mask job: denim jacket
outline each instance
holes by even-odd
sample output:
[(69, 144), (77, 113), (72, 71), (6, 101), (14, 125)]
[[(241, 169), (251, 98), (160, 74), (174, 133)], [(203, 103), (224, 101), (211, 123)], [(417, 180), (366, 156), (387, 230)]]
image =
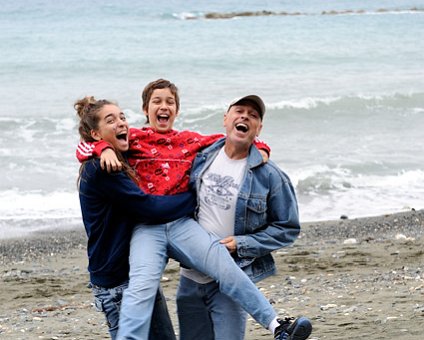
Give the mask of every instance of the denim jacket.
[[(271, 252), (280, 248), (291, 245), (299, 235), (300, 229), (297, 201), (293, 187), (288, 176), (283, 172), (270, 160), (266, 163), (263, 163), (262, 157), (257, 148), (252, 145), (249, 151), (246, 169), (237, 200), (234, 233), (237, 243), (237, 253), (234, 257), (237, 263), (253, 281), (257, 282), (277, 272)], [(197, 154), (196, 158), (193, 164), (189, 186), (199, 192), (202, 174), (210, 165), (217, 155), (219, 150), (224, 146), (225, 137)], [(200, 199), (197, 198), (197, 215)]]

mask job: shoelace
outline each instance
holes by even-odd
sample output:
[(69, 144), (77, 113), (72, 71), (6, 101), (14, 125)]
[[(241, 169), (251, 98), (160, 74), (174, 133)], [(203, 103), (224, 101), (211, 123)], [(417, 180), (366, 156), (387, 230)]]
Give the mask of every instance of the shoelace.
[(296, 317), (285, 317), (283, 321), (282, 319), (283, 323), (287, 323), (289, 324), (296, 319), (294, 318)]
[[(286, 317), (282, 320), (280, 320), (280, 325), (283, 329), (279, 335), (278, 338), (280, 340), (287, 340), (290, 334), (287, 331), (287, 329), (290, 325), (294, 319), (294, 317)], [(282, 327), (287, 326), (285, 328)]]

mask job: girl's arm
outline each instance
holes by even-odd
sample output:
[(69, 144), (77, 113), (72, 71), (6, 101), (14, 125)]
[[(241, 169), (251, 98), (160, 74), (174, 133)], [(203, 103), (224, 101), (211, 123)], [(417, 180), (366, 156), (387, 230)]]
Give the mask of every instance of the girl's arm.
[(140, 190), (138, 186), (123, 172), (108, 173), (100, 169), (99, 160), (90, 160), (85, 166), (81, 177), (80, 186), (80, 194), (81, 202), (85, 204), (91, 204), (95, 200), (89, 198), (103, 197), (106, 202), (111, 202), (121, 209), (123, 214), (129, 215), (138, 222), (160, 223), (166, 221), (171, 221), (185, 216), (192, 215), (196, 204), (195, 196), (192, 191), (176, 195), (163, 196), (149, 195)]

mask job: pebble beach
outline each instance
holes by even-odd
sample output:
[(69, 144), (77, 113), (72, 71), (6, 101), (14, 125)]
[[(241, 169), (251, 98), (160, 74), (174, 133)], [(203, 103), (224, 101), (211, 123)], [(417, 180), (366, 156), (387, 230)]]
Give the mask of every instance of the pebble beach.
[[(310, 339), (421, 339), (424, 325), (424, 210), (405, 212), (368, 218), (346, 219), (303, 224), (301, 234), (294, 246), (275, 252), (278, 274), (259, 283), (259, 287), (281, 315), (305, 315), (311, 319), (314, 329)], [(73, 230), (44, 232), (25, 238), (0, 240), (1, 284), (0, 339), (108, 339), (108, 334), (103, 315), (94, 309), (88, 281), (85, 234), (83, 228)], [(178, 328), (175, 312), (175, 296), (179, 273), (178, 264), (171, 260), (162, 279), (162, 283), (176, 332)], [(245, 339), (272, 339), (271, 334), (249, 318)]]

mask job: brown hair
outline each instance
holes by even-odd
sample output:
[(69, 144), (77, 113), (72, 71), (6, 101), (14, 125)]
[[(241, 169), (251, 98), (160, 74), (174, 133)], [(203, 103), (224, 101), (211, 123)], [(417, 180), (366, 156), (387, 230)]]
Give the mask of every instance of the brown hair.
[[(174, 84), (168, 80), (164, 79), (158, 79), (154, 81), (153, 81), (146, 85), (142, 93), (142, 107), (143, 111), (148, 111), (149, 102), (154, 90), (158, 89), (162, 89), (169, 88), (175, 99), (176, 104), (177, 112), (179, 111), (180, 103), (178, 92), (178, 89), (175, 84)], [(147, 122), (145, 123), (149, 123), (149, 119), (147, 115)]]
[(108, 100), (97, 100), (92, 96), (87, 96), (75, 102), (74, 107), (80, 120), (78, 129), (81, 139), (87, 142), (91, 142), (95, 141), (91, 135), (91, 130), (98, 130), (99, 118), (98, 112), (106, 105), (116, 105)]
[[(94, 142), (95, 140), (91, 135), (91, 130), (98, 130), (99, 120), (99, 113), (105, 105), (118, 105), (115, 103), (104, 99), (100, 100), (96, 100), (93, 96), (87, 96), (82, 99), (78, 100), (74, 103), (74, 107), (77, 112), (79, 119), (79, 126), (78, 128), (80, 136), (83, 141), (90, 142)], [(123, 165), (123, 170), (133, 181), (137, 183), (137, 177), (135, 171), (129, 166), (127, 162), (122, 155), (118, 150), (114, 150), (119, 160)], [(78, 180), (78, 184), (81, 179), (81, 174), (85, 164), (83, 161), (80, 168), (80, 174)]]

